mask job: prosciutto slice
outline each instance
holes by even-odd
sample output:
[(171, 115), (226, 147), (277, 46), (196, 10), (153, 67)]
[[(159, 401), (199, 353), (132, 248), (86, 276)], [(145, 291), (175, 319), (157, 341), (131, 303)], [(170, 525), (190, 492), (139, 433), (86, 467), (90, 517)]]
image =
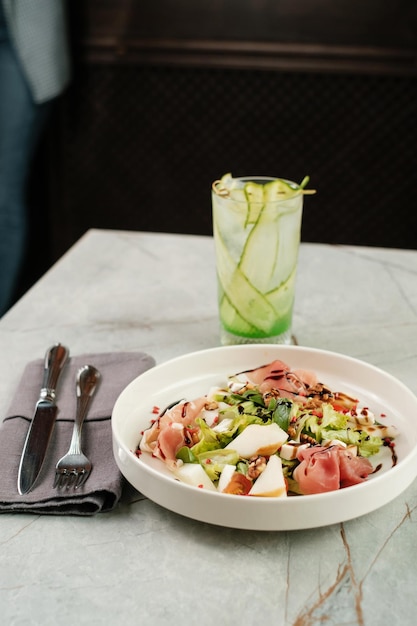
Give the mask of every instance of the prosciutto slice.
[(352, 455), (348, 450), (340, 449), (339, 452), (340, 478), (340, 486), (342, 488), (354, 485), (364, 481), (373, 471), (373, 467), (370, 461), (365, 458)]
[(140, 450), (149, 452), (154, 456), (166, 462), (170, 465), (175, 465), (176, 461), (176, 455), (179, 449), (187, 443), (187, 432), (196, 426), (195, 420), (199, 415), (207, 402), (207, 398), (203, 396), (192, 401), (182, 402), (167, 411), (155, 421), (151, 428), (145, 431), (140, 443)]
[(308, 393), (308, 390), (316, 385), (318, 381), (316, 376), (313, 372), (302, 370), (292, 370), (285, 362), (276, 360), (271, 363), (251, 370), (240, 373), (245, 374), (248, 380), (259, 387), (260, 392), (264, 394), (274, 390), (279, 392), (280, 396), (293, 399), (304, 401)]
[(338, 445), (327, 447), (316, 445), (305, 449), (300, 449), (297, 453), (297, 459), (301, 462), (295, 469), (293, 475), (299, 486), (301, 492), (306, 495), (327, 492), (354, 485), (364, 481), (374, 469), (368, 459), (352, 455), (349, 451)]
[(320, 446), (311, 446), (310, 448), (302, 449), (297, 452), (297, 458), (300, 462), (293, 472), (293, 476), (299, 485), (300, 491), (304, 494), (316, 494), (336, 490), (340, 488), (340, 468), (336, 446), (328, 448)]

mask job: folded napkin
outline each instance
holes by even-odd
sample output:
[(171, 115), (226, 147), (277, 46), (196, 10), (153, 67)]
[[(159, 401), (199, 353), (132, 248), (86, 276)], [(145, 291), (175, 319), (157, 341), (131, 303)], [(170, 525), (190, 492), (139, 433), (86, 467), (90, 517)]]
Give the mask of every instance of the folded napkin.
[[(114, 459), (112, 448), (111, 415), (115, 402), (122, 391), (132, 380), (155, 364), (154, 359), (145, 353), (129, 352), (88, 354), (71, 357), (65, 366), (58, 383), (57, 394), (58, 413), (54, 429), (43, 467), (32, 491), (22, 496), (18, 492), (17, 485), (19, 464), (26, 436), (42, 384), (44, 359), (33, 361), (27, 365), (8, 412), (0, 428), (0, 457), (1, 461), (0, 484), (0, 512), (27, 512), (49, 514), (91, 515), (114, 508), (122, 495), (123, 479)], [(85, 419), (82, 434), (82, 449), (93, 465), (92, 472), (84, 485), (76, 490), (58, 490), (53, 488), (56, 463), (69, 449), (76, 407), (76, 374), (79, 368), (88, 364), (93, 365), (101, 372), (101, 380)]]

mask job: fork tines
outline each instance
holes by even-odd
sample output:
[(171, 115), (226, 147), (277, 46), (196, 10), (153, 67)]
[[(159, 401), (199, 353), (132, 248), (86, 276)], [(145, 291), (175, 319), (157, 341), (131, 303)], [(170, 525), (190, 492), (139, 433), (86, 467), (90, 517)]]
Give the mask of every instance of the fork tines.
[(76, 468), (70, 469), (56, 470), (54, 482), (53, 487), (60, 489), (65, 488), (67, 489), (72, 488), (76, 489), (80, 487), (84, 484), (88, 477), (90, 472), (85, 469), (78, 470)]

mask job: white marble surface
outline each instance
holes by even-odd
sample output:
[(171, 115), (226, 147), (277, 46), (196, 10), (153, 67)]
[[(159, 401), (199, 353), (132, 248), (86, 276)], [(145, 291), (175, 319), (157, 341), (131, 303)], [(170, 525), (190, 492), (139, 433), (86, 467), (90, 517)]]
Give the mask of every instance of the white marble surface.
[[(322, 529), (276, 533), (264, 533), (217, 528), (178, 516), (146, 500), (127, 497), (116, 511), (91, 518), (47, 517), (30, 514), (2, 514), (0, 518), (1, 566), (0, 571), (0, 623), (19, 626), (29, 625), (111, 624), (169, 626), (177, 619), (202, 626), (269, 623), (279, 626), (317, 626), (321, 624), (371, 626), (415, 624), (417, 565), (417, 481), (387, 506), (361, 518)], [(27, 361), (42, 356), (49, 345), (58, 340), (68, 345), (73, 355), (92, 351), (145, 350), (160, 362), (181, 354), (219, 345), (213, 249), (211, 238), (189, 236), (91, 230), (0, 320), (0, 408), (3, 416)], [(417, 393), (417, 251), (388, 250), (303, 243), (301, 250), (293, 331), (299, 344), (332, 350), (363, 359), (390, 372)]]

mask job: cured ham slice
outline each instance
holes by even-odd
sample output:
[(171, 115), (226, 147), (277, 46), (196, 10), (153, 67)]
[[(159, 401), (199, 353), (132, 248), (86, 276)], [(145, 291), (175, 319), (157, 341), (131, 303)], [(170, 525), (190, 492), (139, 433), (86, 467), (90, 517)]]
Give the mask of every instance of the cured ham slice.
[(154, 422), (151, 428), (145, 431), (140, 443), (140, 450), (149, 452), (154, 456), (166, 462), (170, 465), (175, 464), (177, 451), (187, 443), (187, 432), (196, 426), (195, 419), (197, 418), (207, 402), (207, 398), (204, 396), (193, 401), (181, 402), (168, 410)]
[(257, 385), (262, 384), (266, 379), (273, 380), (277, 380), (283, 376), (287, 372), (291, 371), (291, 368), (285, 363), (279, 360), (276, 360), (271, 363), (266, 365), (261, 366), (251, 370), (247, 370), (241, 373), (246, 375), (248, 379), (251, 382)]
[(306, 449), (300, 449), (296, 456), (301, 463), (295, 468), (293, 476), (297, 482), (302, 493), (306, 495), (327, 492), (354, 485), (364, 481), (374, 469), (368, 459), (352, 455), (349, 451), (337, 445), (328, 447), (316, 445)]
[(312, 388), (316, 386), (318, 382), (318, 380), (317, 375), (313, 372), (308, 370), (304, 370), (299, 369), (295, 370), (294, 369), (294, 373), (298, 378), (307, 388)]
[(340, 486), (342, 488), (354, 485), (364, 481), (373, 471), (373, 467), (370, 461), (363, 457), (355, 456), (346, 450), (340, 449), (339, 452), (340, 478)]
[(203, 396), (192, 401), (184, 401), (175, 405), (170, 409), (167, 410), (157, 421), (158, 425), (161, 429), (165, 427), (165, 425), (175, 422), (188, 426), (195, 426), (195, 419), (197, 418), (207, 402), (207, 396)]
[(336, 446), (328, 448), (320, 446), (313, 446), (309, 448), (300, 450), (296, 455), (300, 463), (294, 470), (293, 477), (297, 482), (302, 493), (307, 495), (321, 493), (336, 490), (340, 488), (340, 472), (339, 461)]
[(185, 441), (184, 432), (184, 428), (180, 425), (175, 423), (166, 427), (160, 432), (157, 443), (153, 451), (153, 455), (166, 461), (168, 464), (176, 462), (176, 454), (180, 448), (184, 445)]
[(281, 397), (285, 397), (304, 401), (308, 393), (308, 390), (316, 385), (318, 381), (316, 375), (312, 372), (304, 370), (292, 370), (285, 362), (276, 360), (271, 363), (252, 370), (250, 370), (240, 373), (246, 375), (248, 380), (259, 387), (259, 391), (264, 394), (273, 391), (277, 391)]

